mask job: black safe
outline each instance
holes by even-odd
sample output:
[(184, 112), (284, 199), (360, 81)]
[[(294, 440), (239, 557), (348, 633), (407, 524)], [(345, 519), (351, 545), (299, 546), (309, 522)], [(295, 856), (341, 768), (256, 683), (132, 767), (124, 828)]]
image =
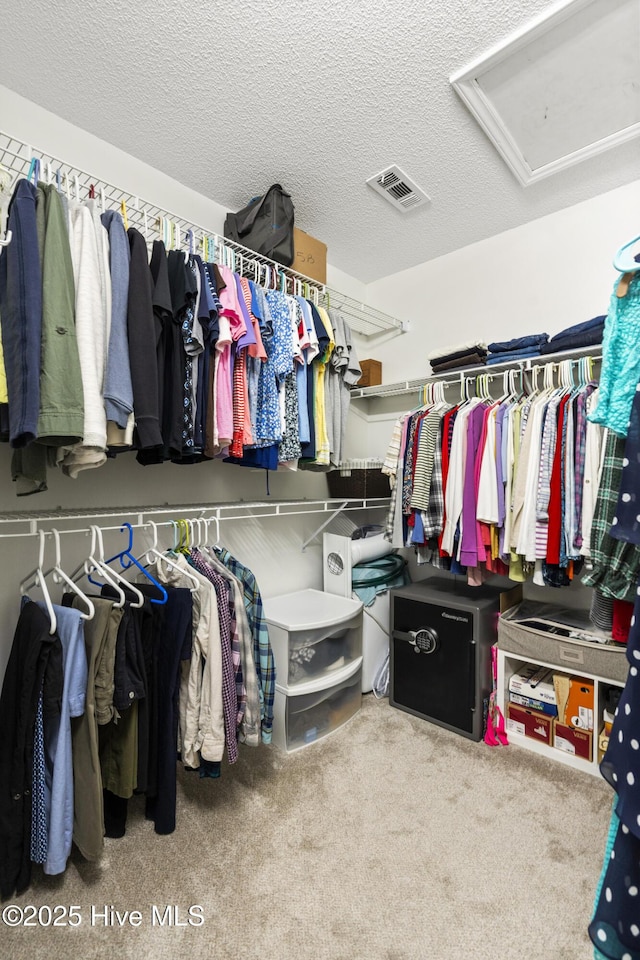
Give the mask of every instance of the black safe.
[(502, 589), (488, 586), (470, 587), (459, 580), (434, 578), (391, 591), (391, 620), (389, 700), (391, 705), (477, 741), (483, 736), (484, 708), (492, 688), (491, 647), (497, 640), (497, 627)]

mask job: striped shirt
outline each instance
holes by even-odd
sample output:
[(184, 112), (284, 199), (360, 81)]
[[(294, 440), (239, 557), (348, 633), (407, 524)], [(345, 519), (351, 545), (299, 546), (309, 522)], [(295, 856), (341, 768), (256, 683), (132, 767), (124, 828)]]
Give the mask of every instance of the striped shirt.
[(429, 491), (429, 507), (422, 517), (425, 540), (439, 536), (442, 531), (444, 516), (444, 495), (442, 461), (442, 441), (443, 419), (440, 417), (434, 453), (433, 466)]
[(536, 505), (535, 553), (538, 559), (546, 559), (548, 534), (549, 505), (551, 490), (551, 472), (557, 437), (557, 429), (558, 407), (561, 399), (561, 395), (551, 397), (547, 406), (544, 421), (540, 457), (540, 464)]
[(583, 490), (585, 472), (586, 456), (587, 410), (588, 401), (596, 387), (596, 383), (592, 382), (579, 394), (576, 407), (576, 434), (575, 457), (575, 497), (576, 529), (573, 545), (578, 551), (582, 544), (582, 533), (581, 535)]
[(243, 454), (243, 447), (246, 409), (248, 402), (248, 395), (246, 365), (246, 348), (242, 347), (236, 352), (234, 361), (232, 394), (233, 402), (233, 433), (232, 442), (229, 448), (229, 456), (241, 458)]
[(444, 410), (431, 409), (423, 422), (419, 440), (414, 477), (413, 489), (410, 504), (412, 509), (428, 510), (430, 498), (430, 492), (437, 446), (444, 414)]
[(393, 428), (392, 435), (381, 471), (384, 474), (390, 477), (396, 477), (398, 469), (398, 463), (402, 439), (403, 429), (407, 418), (404, 416), (397, 419)]

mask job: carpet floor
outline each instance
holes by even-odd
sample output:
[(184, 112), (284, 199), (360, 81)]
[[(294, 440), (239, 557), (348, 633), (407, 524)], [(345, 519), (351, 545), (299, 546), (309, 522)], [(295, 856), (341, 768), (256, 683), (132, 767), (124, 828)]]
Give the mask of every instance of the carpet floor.
[[(239, 762), (216, 781), (179, 771), (177, 829), (171, 836), (156, 836), (138, 798), (131, 802), (126, 837), (107, 841), (100, 864), (89, 864), (74, 852), (65, 875), (47, 878), (36, 868), (31, 889), (12, 903), (42, 907), (34, 926), (0, 927), (0, 956), (5, 960), (107, 960), (281, 960), (516, 960), (534, 956), (549, 960), (591, 960), (593, 953), (587, 931), (606, 840), (612, 795), (605, 782), (515, 747), (491, 749), (395, 709), (368, 694), (358, 715), (332, 736), (288, 757), (274, 748), (241, 749)], [(68, 925), (46, 925), (53, 906), (80, 908), (70, 917), (59, 910), (51, 917)]]

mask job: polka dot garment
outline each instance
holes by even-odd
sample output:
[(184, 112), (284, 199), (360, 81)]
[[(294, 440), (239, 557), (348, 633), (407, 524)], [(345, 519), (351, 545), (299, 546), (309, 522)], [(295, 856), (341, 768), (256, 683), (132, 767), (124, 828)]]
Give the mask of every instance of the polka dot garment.
[[(626, 654), (629, 664), (629, 674), (615, 715), (608, 748), (601, 764), (601, 772), (616, 793), (615, 814), (619, 819), (614, 841), (603, 869), (602, 882), (589, 932), (596, 949), (596, 956), (612, 960), (640, 960), (640, 584), (637, 589)], [(616, 515), (611, 531), (613, 538), (640, 544), (640, 390), (635, 396), (623, 463), (623, 469)]]
[(602, 883), (589, 933), (597, 949), (597, 955), (610, 960), (640, 960), (640, 595), (635, 604), (626, 654), (630, 665), (628, 678), (615, 715), (608, 749), (601, 764), (601, 772), (616, 792), (615, 813), (619, 821), (613, 844), (603, 869)]
[(634, 395), (628, 432), (624, 450), (624, 457), (622, 463), (622, 473), (618, 501), (610, 535), (617, 540), (640, 544), (640, 383)]

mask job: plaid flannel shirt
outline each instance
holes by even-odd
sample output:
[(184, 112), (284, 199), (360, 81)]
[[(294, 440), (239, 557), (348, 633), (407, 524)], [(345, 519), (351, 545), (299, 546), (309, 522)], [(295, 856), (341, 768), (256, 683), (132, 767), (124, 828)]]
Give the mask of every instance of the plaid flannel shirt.
[(215, 552), (220, 560), (238, 580), (241, 586), (247, 618), (253, 639), (254, 659), (259, 688), (262, 742), (271, 743), (273, 720), (273, 709), (275, 694), (276, 673), (273, 653), (270, 643), (261, 596), (256, 580), (252, 572), (233, 557), (229, 551), (223, 548), (216, 547)]
[(582, 582), (587, 585), (597, 587), (606, 596), (616, 599), (634, 599), (636, 594), (636, 586), (640, 572), (640, 548), (634, 544), (614, 539), (609, 533), (615, 516), (622, 474), (625, 440), (610, 431), (607, 438), (603, 464), (595, 511), (592, 524), (590, 549), (593, 569), (584, 576)]

